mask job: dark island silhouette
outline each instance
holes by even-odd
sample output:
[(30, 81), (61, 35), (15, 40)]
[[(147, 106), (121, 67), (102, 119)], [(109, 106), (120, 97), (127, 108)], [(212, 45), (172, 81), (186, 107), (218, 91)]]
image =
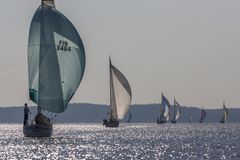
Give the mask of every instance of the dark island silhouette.
[[(58, 114), (54, 120), (55, 123), (102, 123), (103, 118), (105, 118), (108, 110), (107, 105), (92, 104), (86, 103), (79, 104), (69, 104), (67, 111), (61, 114)], [(136, 104), (130, 106), (130, 111), (132, 115), (131, 123), (155, 123), (159, 115), (160, 110), (159, 105), (161, 104), (142, 104), (140, 105)], [(19, 106), (15, 107), (0, 107), (0, 123), (23, 123), (23, 106)], [(177, 123), (188, 123), (190, 119), (190, 115), (191, 113), (193, 118), (191, 123), (198, 123), (200, 118), (201, 109), (197, 107), (182, 107), (182, 113)], [(206, 123), (218, 123), (223, 113), (222, 107), (218, 109), (206, 109), (207, 114)], [(240, 108), (234, 107), (228, 107), (229, 111), (229, 116), (226, 123), (235, 123), (240, 122)], [(36, 112), (37, 108), (35, 107), (30, 107), (32, 114)], [(128, 117), (128, 113), (124, 121), (122, 122), (126, 122)], [(51, 115), (51, 113), (45, 113), (52, 117), (55, 115)], [(33, 118), (30, 114), (30, 119)]]

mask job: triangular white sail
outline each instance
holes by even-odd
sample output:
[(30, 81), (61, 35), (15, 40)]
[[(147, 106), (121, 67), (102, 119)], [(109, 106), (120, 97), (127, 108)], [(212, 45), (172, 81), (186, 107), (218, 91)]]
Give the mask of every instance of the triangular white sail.
[(116, 120), (121, 119), (119, 120), (123, 119), (128, 111), (129, 107), (131, 103), (132, 96), (131, 89), (129, 83), (122, 73), (115, 67), (111, 64), (111, 59), (110, 61), (110, 89), (111, 105), (110, 103), (111, 110), (110, 115), (111, 113), (112, 118)]
[(179, 103), (174, 99), (174, 120), (176, 121), (180, 116), (181, 112), (181, 108)]
[(223, 116), (224, 122), (226, 122), (228, 115), (228, 109), (226, 107), (225, 102), (223, 102), (224, 115)]
[(84, 74), (85, 66), (85, 53), (82, 41), (77, 31), (70, 21), (56, 9), (53, 0), (43, 0), (41, 5), (36, 12), (33, 17), (30, 29), (28, 47), (29, 88), (29, 95), (30, 99), (43, 109), (55, 113), (61, 113), (66, 109), (69, 102), (76, 91)]

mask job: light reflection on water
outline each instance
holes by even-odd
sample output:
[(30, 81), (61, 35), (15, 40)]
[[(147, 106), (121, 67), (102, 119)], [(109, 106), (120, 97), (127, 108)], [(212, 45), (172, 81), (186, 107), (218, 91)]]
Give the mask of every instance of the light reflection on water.
[(164, 125), (150, 124), (121, 124), (119, 128), (106, 128), (99, 124), (77, 124), (55, 125), (53, 137), (51, 138), (24, 138), (22, 132), (22, 125), (12, 125), (2, 124), (0, 127), (0, 159), (185, 159), (217, 159), (240, 159), (240, 124), (168, 124)]

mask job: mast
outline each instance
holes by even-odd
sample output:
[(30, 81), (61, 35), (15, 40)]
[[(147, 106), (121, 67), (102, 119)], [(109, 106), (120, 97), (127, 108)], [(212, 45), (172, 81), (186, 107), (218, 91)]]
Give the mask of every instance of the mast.
[(113, 95), (112, 90), (113, 84), (112, 79), (111, 64), (111, 59), (109, 55), (109, 74), (110, 78), (109, 76), (110, 82), (110, 89), (109, 87), (110, 91), (110, 100), (109, 113), (109, 117), (111, 121), (113, 119), (111, 105), (112, 107), (112, 93)]
[(54, 8), (55, 8), (55, 4), (54, 0), (42, 0), (42, 4), (46, 4)]
[(110, 77), (110, 108), (109, 106), (110, 112), (109, 110), (110, 116), (110, 120), (112, 120), (116, 118), (116, 117), (113, 116), (113, 110), (112, 108), (114, 104), (116, 110), (115, 96), (114, 91), (113, 81), (112, 70), (112, 68), (111, 57), (109, 57), (109, 71), (110, 75), (109, 73)]

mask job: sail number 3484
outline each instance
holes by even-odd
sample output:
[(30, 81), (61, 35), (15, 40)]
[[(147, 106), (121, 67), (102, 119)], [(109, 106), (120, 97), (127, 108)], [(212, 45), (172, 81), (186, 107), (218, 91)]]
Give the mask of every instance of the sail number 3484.
[(67, 41), (59, 40), (59, 42), (57, 46), (57, 51), (65, 51), (65, 52), (69, 51), (70, 52), (71, 51), (71, 47), (69, 45)]

